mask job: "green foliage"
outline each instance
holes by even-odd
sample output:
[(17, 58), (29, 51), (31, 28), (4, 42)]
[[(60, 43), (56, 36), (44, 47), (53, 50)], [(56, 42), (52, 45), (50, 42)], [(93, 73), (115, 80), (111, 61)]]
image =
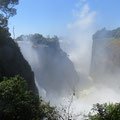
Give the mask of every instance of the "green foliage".
[(12, 77), (9, 79), (5, 77), (4, 76), (4, 80), (0, 83), (0, 120), (43, 120), (41, 119), (46, 118), (46, 120), (57, 120), (57, 111), (56, 113), (55, 108), (50, 106), (49, 103), (46, 103), (42, 101), (39, 97), (35, 95), (30, 91), (28, 91), (26, 82), (25, 81), (22, 77), (18, 76), (14, 76), (16, 77)]
[(16, 9), (14, 8), (16, 4), (17, 5), (19, 1), (20, 0), (0, 0), (0, 26), (3, 27), (7, 27), (8, 21), (8, 19), (16, 14)]
[(89, 113), (86, 120), (119, 120), (120, 118), (120, 103), (113, 104), (109, 104), (105, 103), (106, 104), (97, 104), (93, 106), (92, 110), (93, 111)]
[(3, 120), (9, 120), (7, 119), (14, 120), (23, 120), (21, 119), (29, 120), (33, 120), (30, 118), (36, 118), (38, 108), (39, 104), (39, 100), (38, 97), (34, 97), (32, 92), (28, 91), (27, 91), (26, 87), (27, 88), (26, 82), (21, 77), (17, 76), (9, 79), (5, 78), (4, 79), (0, 84), (0, 119)]
[(45, 37), (42, 35), (37, 33), (35, 34), (31, 35), (33, 34), (29, 35), (22, 35), (16, 38), (16, 41), (25, 41), (23, 40), (31, 41), (33, 43), (33, 47), (36, 48), (40, 45), (41, 46), (45, 48), (49, 48), (55, 52), (57, 52), (63, 56), (67, 56), (67, 54), (65, 52), (64, 53), (60, 47), (59, 40), (60, 39), (56, 36), (51, 37), (49, 36)]
[(34, 45), (35, 46), (40, 45), (44, 45), (44, 46), (52, 48), (58, 50), (56, 49), (60, 50), (59, 39), (57, 36), (51, 37), (47, 36), (49, 37), (45, 37), (40, 34), (37, 33), (33, 35), (22, 35), (17, 38), (16, 41), (28, 40), (32, 42)]

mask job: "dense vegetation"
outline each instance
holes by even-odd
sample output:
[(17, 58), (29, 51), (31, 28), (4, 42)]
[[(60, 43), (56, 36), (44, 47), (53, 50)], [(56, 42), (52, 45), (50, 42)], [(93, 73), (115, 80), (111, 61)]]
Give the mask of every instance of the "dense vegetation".
[[(55, 108), (50, 106), (49, 103), (46, 103), (40, 98), (36, 95), (37, 92), (34, 81), (34, 75), (29, 65), (25, 59), (23, 57), (18, 46), (12, 39), (10, 36), (7, 25), (8, 25), (8, 18), (16, 14), (16, 9), (13, 7), (18, 4), (18, 0), (0, 0), (0, 120), (40, 120), (44, 119), (51, 120), (55, 120), (58, 118), (57, 113), (55, 110)], [(16, 76), (14, 76), (18, 74), (20, 75)], [(3, 76), (7, 76), (5, 77), (3, 79)], [(21, 75), (22, 77), (18, 76)]]
[[(4, 77), (2, 82), (0, 82), (0, 120), (45, 120), (73, 120), (68, 118), (68, 119), (61, 116), (59, 111), (57, 111), (55, 107), (52, 107), (48, 104), (50, 103), (45, 103), (42, 99), (37, 96), (39, 95), (34, 95), (33, 92), (28, 90), (27, 84), (25, 80), (21, 77), (18, 74), (17, 76), (9, 78)], [(120, 116), (120, 104), (118, 103), (114, 104), (98, 104), (94, 105), (90, 113), (86, 116), (85, 116), (84, 120), (119, 120)], [(63, 109), (66, 111), (64, 108)], [(71, 115), (72, 117), (72, 114)]]
[(33, 34), (29, 35), (22, 35), (17, 38), (16, 37), (16, 41), (22, 41), (26, 40), (31, 41), (34, 45), (34, 47), (37, 47), (37, 45), (45, 45), (43, 46), (54, 48), (55, 50), (61, 50), (61, 53), (62, 51), (60, 48), (59, 42), (59, 38), (56, 36), (50, 38), (49, 36), (47, 37), (45, 37), (40, 34), (37, 33), (35, 34), (31, 35)]
[(119, 120), (120, 118), (120, 103), (113, 104), (109, 104), (105, 103), (106, 104), (97, 104), (93, 106), (92, 110), (87, 117), (88, 118), (84, 120)]
[(5, 76), (2, 82), (0, 82), (0, 120), (44, 120), (42, 119), (51, 120), (57, 120), (58, 118), (57, 111), (56, 113), (55, 108), (50, 106), (49, 103), (45, 103), (40, 97), (40, 100), (38, 96), (33, 94), (33, 92), (28, 90), (27, 88), (27, 84), (25, 80), (22, 77), (18, 76), (14, 76), (16, 77), (6, 78)]

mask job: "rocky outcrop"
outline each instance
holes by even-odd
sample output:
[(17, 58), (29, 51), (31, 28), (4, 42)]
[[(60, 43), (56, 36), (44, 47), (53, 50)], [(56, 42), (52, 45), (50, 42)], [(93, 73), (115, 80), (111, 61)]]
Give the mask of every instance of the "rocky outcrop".
[(105, 28), (101, 30), (96, 32), (93, 36), (93, 41), (92, 52), (92, 56), (91, 65), (90, 74), (94, 80), (99, 81), (104, 80), (104, 82), (106, 81), (110, 82), (108, 81), (112, 78), (116, 79), (120, 72), (120, 28), (118, 28), (114, 30), (106, 30)]
[[(59, 41), (57, 36), (55, 36), (52, 38), (48, 37), (46, 38), (39, 34), (34, 34), (36, 35), (21, 36), (17, 38), (17, 40), (24, 55), (27, 60), (30, 61), (31, 58), (28, 58), (27, 54), (25, 54), (25, 50), (22, 50), (26, 47), (23, 47), (23, 44), (25, 44), (25, 40), (26, 42), (30, 41), (32, 44), (32, 48), (29, 48), (30, 44), (29, 44), (27, 48), (29, 49), (28, 51), (31, 51), (31, 56), (34, 56), (36, 53), (37, 55), (38, 56), (33, 58), (34, 59), (32, 63), (31, 61), (31, 64), (32, 68), (35, 73), (35, 76), (37, 81), (39, 85), (40, 86), (45, 89), (48, 93), (51, 92), (64, 93), (66, 89), (67, 90), (73, 90), (73, 89), (78, 83), (78, 76), (73, 64), (68, 57), (68, 55), (60, 48)], [(23, 41), (23, 43), (22, 45), (20, 41)], [(33, 50), (35, 52), (32, 54)], [(26, 52), (28, 53), (30, 52)], [(37, 61), (36, 59), (37, 58)]]
[(20, 51), (19, 47), (18, 47), (17, 43), (14, 42), (12, 38), (11, 38), (9, 33), (7, 29), (3, 28), (0, 28), (0, 81), (2, 81), (2, 78), (5, 76), (9, 78), (10, 77), (12, 77), (16, 75), (20, 75), (22, 77), (27, 81), (29, 89), (33, 91), (35, 94), (37, 91), (37, 89), (34, 82), (34, 74), (31, 69), (31, 68), (28, 63), (24, 58)]

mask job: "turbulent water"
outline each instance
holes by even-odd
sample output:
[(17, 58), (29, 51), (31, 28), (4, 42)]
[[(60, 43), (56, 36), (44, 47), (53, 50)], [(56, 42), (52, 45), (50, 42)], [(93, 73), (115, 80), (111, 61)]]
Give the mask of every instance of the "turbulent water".
[[(119, 88), (118, 89), (110, 88), (109, 87), (104, 85), (104, 83), (100, 83), (98, 84), (94, 83), (94, 80), (88, 76), (85, 77), (88, 78), (89, 83), (88, 84), (84, 86), (84, 84), (79, 86), (82, 86), (82, 90), (81, 87), (75, 91), (75, 96), (73, 96), (73, 100), (70, 109), (71, 112), (74, 109), (73, 113), (77, 113), (80, 114), (80, 117), (76, 118), (76, 120), (78, 119), (80, 120), (82, 115), (87, 113), (91, 109), (93, 104), (97, 103), (114, 102), (118, 102), (120, 101)], [(35, 71), (35, 69), (38, 64), (40, 65), (40, 60), (39, 62), (38, 56), (36, 52), (31, 43), (32, 42), (26, 41), (19, 41), (18, 43), (20, 47), (21, 51), (25, 58), (29, 63), (31, 66), (33, 71)], [(45, 99), (50, 101), (52, 105), (63, 106), (69, 105), (69, 100), (71, 100), (71, 96), (73, 93), (71, 92), (68, 94), (61, 96), (57, 95), (57, 96), (52, 93), (47, 96), (46, 97), (47, 92), (43, 87), (38, 85), (38, 80), (36, 80), (36, 84), (39, 90), (39, 94)], [(36, 76), (36, 73), (35, 74)]]

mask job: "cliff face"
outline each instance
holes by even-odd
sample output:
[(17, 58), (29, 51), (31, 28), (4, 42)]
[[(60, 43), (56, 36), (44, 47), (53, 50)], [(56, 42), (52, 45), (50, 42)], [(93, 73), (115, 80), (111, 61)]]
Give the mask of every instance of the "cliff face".
[(2, 81), (2, 77), (6, 76), (7, 78), (12, 77), (16, 75), (20, 75), (22, 77), (27, 81), (29, 89), (33, 91), (35, 94), (37, 91), (37, 89), (34, 82), (34, 74), (31, 69), (31, 68), (28, 63), (24, 58), (20, 51), (19, 47), (18, 46), (12, 39), (11, 37), (10, 39), (10, 35), (9, 33), (6, 29), (2, 28), (0, 28), (0, 81)]
[[(58, 93), (65, 92), (65, 90), (73, 90), (74, 86), (74, 85), (78, 83), (78, 77), (77, 72), (76, 72), (72, 62), (70, 60), (67, 55), (60, 47), (58, 38), (56, 36), (52, 38), (48, 37), (46, 38), (39, 34), (34, 34), (36, 35), (22, 36), (18, 37), (17, 40), (19, 44), (21, 47), (21, 52), (22, 50), (24, 55), (25, 51), (23, 45), (21, 45), (20, 41), (23, 41), (23, 44), (25, 44), (25, 41), (30, 41), (32, 45), (32, 47), (33, 48), (29, 49), (29, 44), (27, 48), (31, 51), (31, 57), (33, 56), (34, 61), (33, 59), (34, 62), (31, 62), (31, 64), (32, 68), (35, 73), (35, 76), (39, 86), (43, 87), (48, 93), (51, 92), (56, 92)], [(31, 58), (29, 58), (26, 56), (29, 54), (25, 54), (27, 60), (30, 61)], [(38, 57), (34, 57), (34, 56), (36, 53)], [(32, 54), (33, 50), (35, 52)], [(37, 61), (36, 59), (37, 58)]]
[(93, 40), (92, 55), (91, 65), (90, 74), (93, 78), (93, 79), (97, 80), (101, 80), (104, 79), (105, 81), (109, 81), (108, 79), (112, 78), (117, 79), (118, 74), (119, 76), (120, 70), (120, 28), (117, 28), (117, 29), (109, 31), (105, 29), (99, 30), (101, 31), (97, 31), (93, 36)]

